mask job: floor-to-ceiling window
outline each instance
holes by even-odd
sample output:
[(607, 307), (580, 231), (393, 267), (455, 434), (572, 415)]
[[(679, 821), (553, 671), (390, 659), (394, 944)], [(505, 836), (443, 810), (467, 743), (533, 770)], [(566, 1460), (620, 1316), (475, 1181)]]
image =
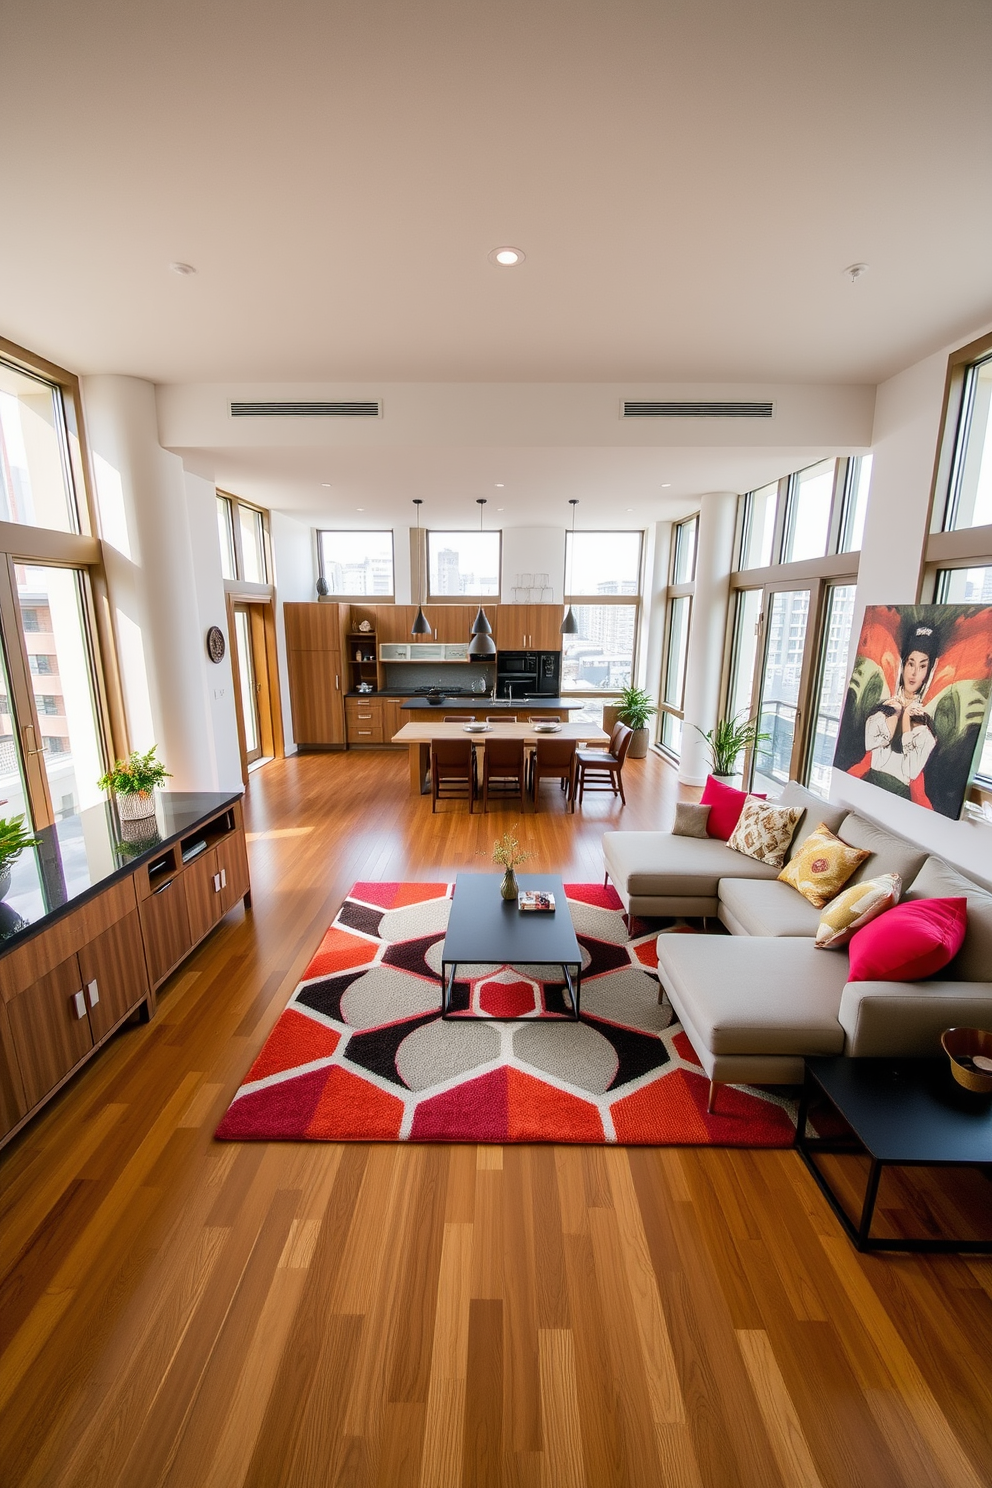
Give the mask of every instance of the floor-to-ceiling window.
[(684, 726), (684, 693), (695, 576), (698, 516), (694, 515), (673, 526), (659, 708), (657, 741), (665, 752), (677, 758), (681, 753)]
[(572, 720), (593, 723), (601, 722), (603, 704), (615, 697), (622, 688), (630, 685), (634, 675), (641, 599), (642, 535), (640, 531), (594, 532), (566, 533), (565, 603), (571, 607), (577, 626), (575, 633), (562, 636), (562, 693), (585, 699), (582, 710), (569, 715)]
[(724, 711), (727, 717), (757, 718), (762, 737), (744, 764), (751, 789), (777, 794), (788, 779), (796, 777), (825, 798), (829, 792), (831, 763), (843, 699), (860, 545), (870, 484), (871, 456), (823, 460), (746, 494), (740, 501), (737, 560), (732, 582), (734, 592)]
[(0, 625), (3, 631), (0, 682), (0, 817), (24, 814), (36, 829), (73, 816), (104, 798), (97, 785), (112, 752), (122, 752), (126, 743), (123, 717), (110, 706), (104, 667), (113, 660), (106, 629), (101, 637), (97, 602), (103, 590), (103, 572), (88, 501), (76, 378), (6, 343), (0, 343)]
[[(955, 353), (949, 360), (945, 405), (946, 410), (934, 484), (931, 532), (928, 540), (922, 598), (940, 603), (992, 604), (992, 336), (986, 336)], [(976, 762), (970, 798), (992, 808), (992, 710), (987, 715), (984, 740)]]

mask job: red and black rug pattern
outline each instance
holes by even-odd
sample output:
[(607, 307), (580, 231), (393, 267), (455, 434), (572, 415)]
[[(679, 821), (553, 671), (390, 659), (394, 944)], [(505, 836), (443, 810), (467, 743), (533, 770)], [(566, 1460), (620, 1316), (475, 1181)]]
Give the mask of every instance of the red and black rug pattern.
[(563, 981), (550, 980), (548, 967), (480, 965), (456, 984), (453, 1007), (465, 1016), (448, 1021), (440, 1018), (440, 963), (453, 886), (445, 883), (357, 883), (353, 887), (215, 1133), (224, 1140), (523, 1142), (715, 1145), (782, 1147), (792, 1143), (795, 1117), (790, 1101), (749, 1087), (721, 1086), (718, 1113), (706, 1114), (708, 1082), (657, 981), (656, 937), (688, 928), (625, 923), (615, 889), (583, 884), (566, 885), (568, 905), (583, 956), (580, 1021), (571, 1020)]

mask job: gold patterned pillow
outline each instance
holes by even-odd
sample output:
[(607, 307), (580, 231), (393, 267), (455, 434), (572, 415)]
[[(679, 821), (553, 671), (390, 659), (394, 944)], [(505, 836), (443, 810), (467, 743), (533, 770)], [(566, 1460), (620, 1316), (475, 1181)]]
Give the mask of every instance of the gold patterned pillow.
[(840, 948), (846, 945), (857, 930), (899, 902), (902, 884), (899, 874), (891, 873), (850, 886), (837, 895), (826, 907), (820, 921), (815, 940), (818, 948)]
[(776, 868), (781, 867), (796, 827), (804, 811), (805, 807), (787, 808), (777, 807), (757, 797), (749, 796), (727, 845), (743, 854)]
[(779, 874), (779, 879), (791, 885), (816, 908), (822, 908), (833, 900), (855, 871), (870, 855), (870, 851), (848, 846), (821, 822), (799, 846), (790, 861)]

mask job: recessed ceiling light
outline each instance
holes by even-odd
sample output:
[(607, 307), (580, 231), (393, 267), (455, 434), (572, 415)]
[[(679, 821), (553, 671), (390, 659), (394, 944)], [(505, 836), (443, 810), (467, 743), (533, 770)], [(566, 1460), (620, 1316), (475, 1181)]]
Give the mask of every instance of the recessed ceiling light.
[(526, 254), (521, 249), (507, 245), (495, 248), (487, 255), (490, 262), (499, 267), (509, 267), (516, 266), (525, 261)]
[(357, 508), (356, 511), (360, 513), (364, 512), (365, 508)]
[(668, 482), (669, 483), (662, 483), (661, 488), (666, 489), (670, 488), (672, 483)]
[(170, 263), (169, 267), (172, 272), (181, 276), (187, 276), (196, 274), (196, 268), (188, 263), (178, 261)]
[(626, 512), (632, 512), (633, 510), (633, 508), (625, 508)]
[(861, 262), (857, 262), (846, 267), (842, 272), (849, 279), (851, 283), (854, 283), (868, 271), (869, 266), (865, 263)]
[(504, 483), (495, 483), (496, 488), (500, 489), (504, 488)]
[(496, 508), (497, 513), (498, 512), (501, 512), (505, 509), (503, 508)]
[(321, 483), (322, 488), (329, 489), (331, 488), (331, 483), (327, 482)]

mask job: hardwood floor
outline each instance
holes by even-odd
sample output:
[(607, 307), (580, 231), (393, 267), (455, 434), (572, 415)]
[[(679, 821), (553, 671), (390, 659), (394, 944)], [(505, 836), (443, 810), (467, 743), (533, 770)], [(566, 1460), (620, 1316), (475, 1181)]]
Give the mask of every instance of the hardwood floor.
[[(0, 1253), (0, 1483), (71, 1488), (260, 1488), (362, 1485), (705, 1488), (975, 1488), (992, 1483), (992, 1259), (856, 1256), (796, 1155), (787, 1151), (214, 1143), (211, 1133), (338, 904), (354, 879), (445, 879), (461, 866), (486, 868), (492, 837), (516, 822), (535, 849), (534, 863), (574, 880), (602, 881), (601, 831), (669, 825), (678, 788), (658, 758), (627, 764), (628, 807), (594, 796), (572, 817), (546, 787), (547, 809), (468, 817), (463, 804), (411, 799), (405, 753), (293, 757), (254, 774), (247, 803), (254, 911), (234, 911), (160, 994), (158, 1018), (120, 1034), (3, 1154)], [(934, 1184), (924, 1202), (954, 1207), (950, 1193)]]

